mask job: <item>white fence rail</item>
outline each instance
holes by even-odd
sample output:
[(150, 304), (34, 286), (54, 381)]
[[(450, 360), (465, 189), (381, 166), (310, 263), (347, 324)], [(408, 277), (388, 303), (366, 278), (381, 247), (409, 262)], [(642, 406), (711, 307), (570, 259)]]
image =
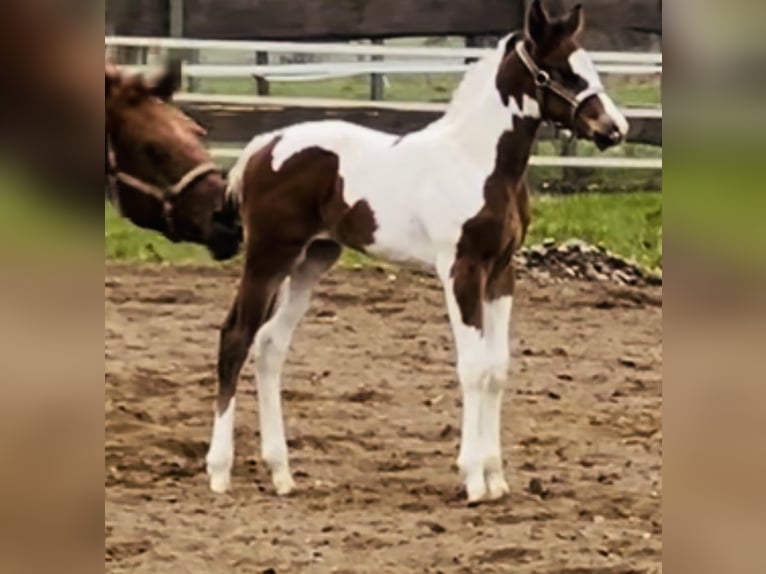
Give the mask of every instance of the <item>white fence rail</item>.
[[(287, 97), (211, 94), (182, 92), (176, 95), (174, 99), (177, 103), (188, 104), (235, 106), (271, 106), (276, 108), (288, 106), (299, 107), (304, 106), (314, 108), (342, 108), (349, 109), (358, 108), (388, 110), (415, 111), (442, 113), (447, 110), (449, 104), (434, 102), (421, 102), (353, 100), (348, 99)], [(651, 119), (662, 120), (662, 108), (645, 108), (627, 107), (620, 109), (628, 120), (635, 119)]]
[[(366, 57), (387, 57), (389, 61), (363, 61), (325, 62), (305, 64), (245, 65), (188, 65), (184, 67), (184, 75), (191, 78), (212, 78), (259, 77), (271, 81), (287, 82), (306, 81), (374, 74), (411, 74), (464, 73), (469, 65), (465, 63), (465, 58), (479, 58), (492, 50), (485, 48), (405, 46), (394, 46), (353, 43), (319, 43), (199, 40), (184, 38), (149, 38), (112, 36), (105, 39), (108, 47), (133, 47), (176, 50), (220, 50), (252, 53), (299, 53), (316, 55)], [(600, 73), (609, 74), (644, 75), (657, 75), (662, 73), (662, 54), (653, 53), (591, 52), (592, 57)], [(139, 72), (146, 71), (149, 66), (128, 66), (129, 71)], [(401, 58), (418, 58), (418, 61), (408, 61)]]
[[(190, 64), (183, 67), (183, 75), (192, 78), (216, 78), (261, 77), (271, 81), (310, 81), (328, 78), (347, 77), (359, 75), (380, 74), (390, 75), (403, 74), (457, 74), (466, 72), (470, 65), (461, 63), (446, 63), (423, 61), (415, 62), (397, 61), (373, 62), (327, 62), (307, 64), (241, 65)], [(597, 69), (604, 74), (647, 75), (658, 74), (656, 66), (616, 64), (598, 64)], [(124, 66), (130, 72), (145, 72), (151, 70), (152, 66)]]
[[(195, 64), (184, 65), (183, 74), (191, 78), (258, 77), (273, 81), (309, 81), (358, 75), (385, 74), (463, 73), (467, 69), (466, 58), (480, 58), (492, 50), (485, 48), (409, 46), (396, 46), (355, 43), (330, 43), (202, 40), (184, 38), (154, 38), (107, 36), (105, 40), (106, 47), (128, 47), (167, 50), (215, 50), (231, 52), (329, 55), (361, 58), (372, 57), (386, 57), (389, 61), (331, 61), (307, 64), (243, 65), (221, 64), (217, 65)], [(606, 74), (643, 75), (662, 75), (662, 53), (633, 53), (596, 51), (590, 53), (599, 72)], [(578, 157), (534, 156), (530, 158), (530, 165), (554, 167), (662, 170), (662, 158)], [(181, 101), (228, 105), (246, 105), (270, 99), (257, 96), (240, 96), (182, 93), (176, 98)], [(398, 109), (427, 108), (435, 111), (445, 109), (446, 105), (422, 102), (401, 103), (397, 102), (345, 101), (347, 105), (382, 106)], [(662, 118), (662, 109), (628, 108), (623, 110), (628, 118)], [(234, 161), (241, 153), (241, 149), (223, 147), (211, 149), (213, 156), (222, 160)], [(151, 66), (123, 66), (130, 71), (147, 71)]]
[[(482, 57), (492, 48), (408, 46), (397, 46), (354, 43), (326, 43), (222, 40), (203, 40), (187, 38), (175, 38), (107, 36), (105, 40), (106, 45), (112, 47), (136, 47), (165, 49), (208, 50), (283, 53), (298, 53), (324, 55), (403, 57), (464, 59)], [(590, 53), (594, 63), (614, 63), (662, 66), (662, 53), (639, 53), (595, 51)]]
[[(549, 156), (531, 156), (529, 162), (531, 166), (547, 167), (617, 169), (629, 169), (662, 170), (662, 158), (631, 158), (609, 157), (571, 157)], [(210, 151), (214, 158), (236, 161), (244, 149), (232, 148), (211, 148)]]

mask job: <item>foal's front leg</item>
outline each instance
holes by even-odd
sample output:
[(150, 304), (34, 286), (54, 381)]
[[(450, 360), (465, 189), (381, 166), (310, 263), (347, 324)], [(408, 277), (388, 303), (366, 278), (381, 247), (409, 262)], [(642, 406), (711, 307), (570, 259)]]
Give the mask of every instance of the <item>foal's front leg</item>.
[(512, 297), (508, 295), (483, 304), (483, 317), (485, 341), (489, 365), (483, 397), (482, 411), (484, 444), (487, 450), (485, 454), (485, 475), (489, 499), (497, 499), (508, 493), (509, 488), (504, 476), (501, 443), (501, 418), (503, 394), (507, 382), (510, 359), (509, 337), (512, 302)]
[(484, 388), (489, 367), (485, 344), (480, 329), (464, 324), (454, 290), (454, 283), (450, 276), (451, 260), (445, 259), (437, 262), (437, 270), (443, 284), (447, 309), (453, 333), (457, 357), (457, 371), (463, 399), (463, 411), (460, 447), (457, 463), (465, 485), (468, 502), (475, 502), (484, 498), (489, 494), (485, 475), (486, 441), (483, 417)]

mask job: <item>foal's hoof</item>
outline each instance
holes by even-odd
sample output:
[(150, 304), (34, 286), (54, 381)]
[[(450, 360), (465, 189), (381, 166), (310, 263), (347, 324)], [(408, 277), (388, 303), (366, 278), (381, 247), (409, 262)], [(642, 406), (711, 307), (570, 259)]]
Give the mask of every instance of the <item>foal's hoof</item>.
[(291, 493), (295, 488), (295, 483), (292, 477), (289, 472), (279, 475), (275, 474), (273, 477), (273, 483), (276, 490), (276, 494), (280, 496), (285, 496)]
[(490, 500), (497, 500), (502, 498), (510, 492), (510, 489), (502, 473), (503, 472), (493, 472), (487, 474), (487, 498)]
[(469, 505), (475, 505), (482, 501), (487, 495), (487, 488), (483, 476), (482, 476), (474, 480), (468, 480), (465, 485), (467, 501)]
[(211, 475), (210, 478), (210, 483), (209, 481), (211, 491), (215, 493), (220, 494), (226, 493), (230, 489), (231, 485), (231, 479), (229, 475), (224, 475), (219, 474), (215, 475)]

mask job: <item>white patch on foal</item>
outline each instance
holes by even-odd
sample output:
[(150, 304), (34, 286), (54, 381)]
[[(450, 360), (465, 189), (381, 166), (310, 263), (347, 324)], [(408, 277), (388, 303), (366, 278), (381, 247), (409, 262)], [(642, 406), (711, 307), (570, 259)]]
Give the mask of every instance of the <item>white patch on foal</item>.
[(535, 119), (539, 119), (541, 116), (540, 108), (537, 101), (525, 93), (523, 96), (521, 109), (519, 107), (515, 98), (511, 98), (509, 103), (512, 116), (517, 117)]
[(573, 72), (584, 79), (588, 84), (588, 90), (598, 89), (601, 90), (597, 95), (603, 105), (605, 112), (614, 122), (620, 132), (623, 136), (627, 135), (629, 128), (628, 121), (609, 96), (603, 90), (603, 85), (599, 75), (588, 53), (583, 49), (578, 49), (571, 54), (568, 60)]

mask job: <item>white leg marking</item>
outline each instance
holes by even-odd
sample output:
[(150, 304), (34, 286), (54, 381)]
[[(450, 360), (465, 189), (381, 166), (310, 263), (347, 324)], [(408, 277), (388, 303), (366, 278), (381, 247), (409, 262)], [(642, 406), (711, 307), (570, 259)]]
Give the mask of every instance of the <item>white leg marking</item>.
[(236, 399), (233, 397), (224, 413), (219, 415), (216, 409), (211, 442), (206, 459), (211, 491), (218, 493), (225, 493), (230, 487), (231, 473), (234, 457), (234, 449), (233, 436), (236, 405)]
[(444, 288), (447, 309), (454, 337), (457, 356), (457, 371), (463, 398), (463, 412), (460, 447), (457, 463), (464, 481), (469, 502), (477, 502), (487, 495), (484, 467), (484, 448), (482, 432), (482, 387), (487, 371), (486, 355), (484, 342), (478, 330), (463, 323), (458, 305), (453, 292), (453, 282), (449, 275), (451, 262), (445, 258), (437, 266)]
[(289, 494), (295, 486), (290, 470), (281, 401), (281, 373), (294, 330), (309, 307), (311, 288), (318, 277), (309, 279), (287, 279), (281, 290), (277, 309), (273, 317), (263, 325), (256, 335), (254, 345), (254, 360), (258, 390), (258, 400), (260, 421), (262, 458), (271, 470), (273, 483), (279, 496)]
[(489, 363), (489, 367), (482, 405), (483, 433), (486, 447), (485, 456), (485, 475), (489, 498), (496, 499), (508, 493), (509, 487), (504, 477), (502, 457), (501, 436), (501, 418), (503, 393), (507, 380), (510, 360), (509, 341), (510, 320), (512, 307), (512, 297), (508, 296), (484, 304), (484, 312), (485, 340)]

